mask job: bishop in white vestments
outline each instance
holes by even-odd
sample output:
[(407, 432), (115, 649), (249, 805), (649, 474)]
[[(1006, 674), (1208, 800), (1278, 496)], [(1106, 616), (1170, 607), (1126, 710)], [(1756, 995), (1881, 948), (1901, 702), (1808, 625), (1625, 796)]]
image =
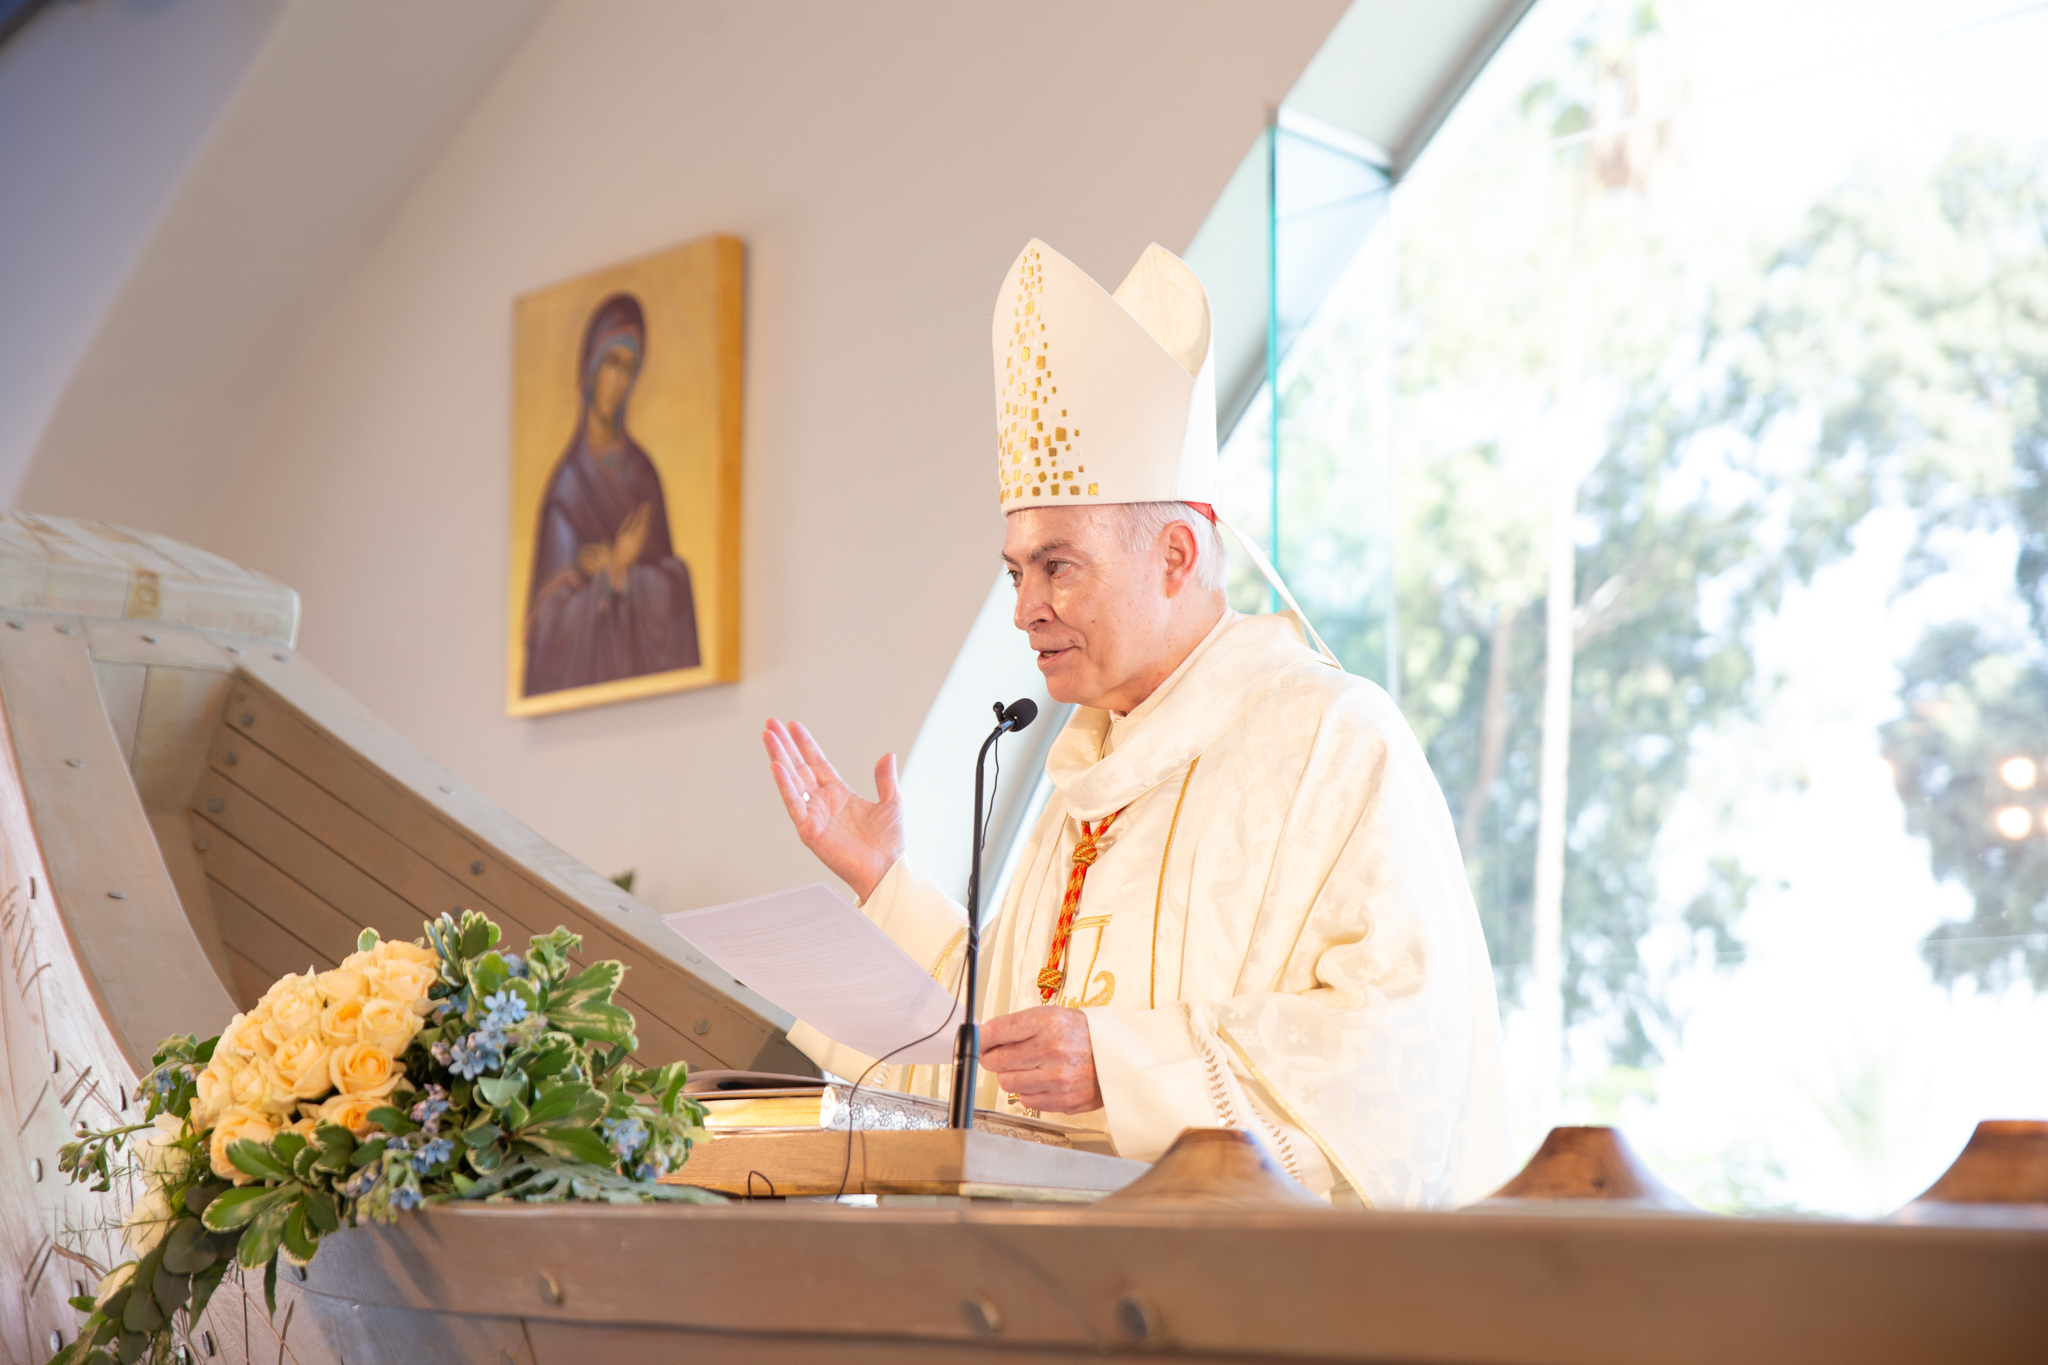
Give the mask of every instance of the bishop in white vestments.
[[(1186, 1127), (1249, 1129), (1310, 1189), (1342, 1206), (1441, 1207), (1481, 1196), (1505, 1175), (1504, 1097), (1491, 969), (1446, 804), (1413, 734), (1384, 691), (1341, 670), (1299, 613), (1242, 617), (1223, 598), (1225, 556), (1213, 509), (1217, 456), (1209, 308), (1199, 280), (1172, 254), (1151, 246), (1113, 295), (1036, 239), (1014, 262), (998, 297), (993, 330), (999, 488), (1017, 614), (1054, 698), (1078, 704), (1046, 761), (1053, 789), (985, 938), (980, 1105), (1106, 1130), (1120, 1155), (1151, 1161)], [(804, 842), (860, 894), (862, 911), (948, 988), (961, 984), (966, 912), (906, 859), (893, 756), (877, 764), (877, 802), (852, 793), (802, 726), (771, 721), (764, 739), (784, 802)], [(836, 1074), (859, 1076), (875, 1062), (798, 1025), (791, 1039)], [(951, 1068), (897, 1067), (869, 1082), (943, 1096)]]

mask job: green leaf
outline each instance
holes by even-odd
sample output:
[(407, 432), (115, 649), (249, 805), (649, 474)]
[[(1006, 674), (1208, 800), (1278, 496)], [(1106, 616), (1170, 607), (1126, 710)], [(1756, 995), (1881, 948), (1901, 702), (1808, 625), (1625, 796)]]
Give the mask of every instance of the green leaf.
[(498, 1076), (480, 1077), (477, 1082), (477, 1091), (491, 1106), (503, 1106), (521, 1100), (528, 1077), (516, 1070), (509, 1070)]
[(245, 1173), (265, 1181), (285, 1181), (291, 1179), (290, 1169), (277, 1155), (268, 1144), (249, 1139), (240, 1139), (228, 1144), (228, 1155), (231, 1163)]
[(579, 1121), (586, 1125), (600, 1118), (606, 1109), (603, 1096), (590, 1087), (576, 1082), (564, 1081), (547, 1088), (536, 1099), (531, 1108), (527, 1123), (534, 1125), (543, 1125), (566, 1120)]
[(255, 1269), (274, 1259), (282, 1239), (287, 1218), (296, 1204), (295, 1191), (278, 1191), (284, 1198), (265, 1206), (250, 1222), (237, 1248), (237, 1260), (246, 1269)]
[(480, 1173), (487, 1174), (497, 1169), (504, 1159), (504, 1147), (497, 1145), (490, 1145), (485, 1147), (471, 1150), (468, 1154), (467, 1160), (471, 1167)]
[(196, 1184), (187, 1188), (182, 1197), (185, 1208), (194, 1215), (202, 1215), (209, 1204), (221, 1194), (233, 1187), (216, 1184)]
[(487, 1146), (496, 1141), (503, 1135), (503, 1130), (497, 1125), (487, 1122), (480, 1122), (461, 1132), (460, 1137), (463, 1143), (473, 1149)]
[(629, 1052), (638, 1046), (634, 1030), (635, 1022), (630, 1012), (614, 1004), (593, 1001), (569, 1006), (552, 1006), (545, 1014), (551, 1026), (580, 1039), (601, 1044), (625, 1044)]
[(615, 1166), (615, 1154), (597, 1133), (572, 1121), (527, 1128), (518, 1133), (518, 1138), (551, 1155), (607, 1168)]
[(290, 1197), (292, 1191), (288, 1189), (246, 1186), (229, 1190), (208, 1204), (202, 1217), (206, 1227), (213, 1232), (226, 1232), (248, 1227), (259, 1216)]
[(372, 952), (380, 941), (380, 937), (377, 930), (365, 927), (360, 933), (357, 942), (357, 952)]
[(340, 1218), (334, 1195), (322, 1189), (310, 1189), (302, 1196), (308, 1223), (320, 1234), (336, 1231), (340, 1226)]
[(94, 1297), (89, 1294), (73, 1296), (67, 1300), (68, 1305), (82, 1313), (90, 1313), (95, 1311)]
[(356, 1148), (350, 1159), (350, 1166), (357, 1168), (364, 1167), (380, 1159), (386, 1149), (387, 1143), (385, 1138), (376, 1136)]
[(417, 1130), (417, 1126), (399, 1109), (386, 1105), (373, 1108), (367, 1116), (369, 1121), (386, 1132), (395, 1135), (407, 1135)]
[(479, 916), (472, 919), (472, 912), (465, 912), (459, 947), (459, 956), (464, 960), (474, 958), (490, 947), (495, 937), (488, 921)]
[(321, 1123), (315, 1129), (315, 1140), (320, 1149), (320, 1154), (314, 1164), (316, 1170), (337, 1174), (348, 1172), (350, 1158), (356, 1148), (356, 1138), (346, 1127), (331, 1123)]
[(122, 1332), (115, 1349), (115, 1358), (119, 1365), (135, 1365), (149, 1348), (154, 1334), (137, 1331)]
[(230, 1267), (232, 1261), (224, 1259), (218, 1261), (209, 1269), (194, 1276), (192, 1300), (188, 1312), (190, 1320), (195, 1321), (204, 1313), (210, 1299)]
[(276, 1314), (276, 1287), (278, 1275), (278, 1258), (273, 1254), (265, 1270), (264, 1287), (267, 1310), (273, 1321)]
[(278, 1160), (288, 1167), (294, 1162), (298, 1154), (308, 1146), (307, 1140), (302, 1134), (288, 1131), (277, 1132), (271, 1140), (270, 1145)]
[(160, 1312), (169, 1317), (182, 1307), (190, 1293), (191, 1281), (187, 1275), (170, 1271), (163, 1264), (159, 1264), (152, 1278), (152, 1292)]
[(486, 997), (503, 989), (511, 974), (503, 957), (495, 953), (488, 953), (476, 957), (468, 964), (467, 973), (474, 999), (481, 1003)]
[(609, 1002), (623, 977), (624, 967), (620, 962), (608, 960), (594, 963), (556, 986), (546, 994), (545, 1010), (553, 1019), (561, 1009), (589, 1003)]
[(138, 1268), (133, 1281), (133, 1292), (129, 1295), (121, 1320), (125, 1330), (149, 1333), (161, 1326), (168, 1316), (157, 1303), (153, 1291), (156, 1270), (161, 1266), (158, 1257), (152, 1253)]
[(319, 1147), (309, 1144), (298, 1153), (293, 1163), (293, 1177), (302, 1183), (311, 1183), (315, 1178), (315, 1165), (322, 1155), (322, 1151)]
[(305, 1202), (301, 1199), (293, 1203), (284, 1225), (283, 1244), (295, 1261), (303, 1265), (310, 1262), (316, 1254), (318, 1237), (314, 1230), (309, 1226)]
[(192, 1275), (212, 1265), (218, 1254), (203, 1224), (198, 1219), (186, 1218), (173, 1223), (165, 1240), (163, 1262), (167, 1270), (182, 1275)]

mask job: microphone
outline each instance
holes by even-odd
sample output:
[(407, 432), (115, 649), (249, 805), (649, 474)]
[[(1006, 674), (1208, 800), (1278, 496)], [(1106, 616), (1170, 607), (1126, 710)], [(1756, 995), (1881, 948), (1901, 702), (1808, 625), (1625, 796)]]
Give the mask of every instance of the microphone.
[(981, 864), (982, 860), (984, 767), (988, 754), (1005, 732), (1021, 731), (1035, 720), (1039, 711), (1036, 702), (1026, 696), (1005, 707), (999, 700), (992, 706), (998, 722), (981, 747), (976, 761), (970, 881), (967, 906), (966, 981), (964, 1019), (956, 1035), (953, 1085), (949, 1108), (949, 1127), (956, 1129), (971, 1130), (978, 1068), (978, 1043), (977, 1006)]

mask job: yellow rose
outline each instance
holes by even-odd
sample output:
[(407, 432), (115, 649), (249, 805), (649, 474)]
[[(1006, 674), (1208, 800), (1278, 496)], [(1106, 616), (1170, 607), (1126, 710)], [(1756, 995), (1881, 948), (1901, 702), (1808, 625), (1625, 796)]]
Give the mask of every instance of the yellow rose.
[(278, 1081), (295, 1099), (310, 1100), (324, 1097), (330, 1090), (328, 1062), (331, 1049), (315, 1035), (304, 1035), (281, 1045), (271, 1060), (271, 1068)]
[(359, 1039), (382, 1049), (394, 1057), (401, 1055), (421, 1026), (421, 1020), (408, 1005), (380, 997), (364, 1004), (359, 1014)]
[(360, 998), (354, 998), (328, 1005), (322, 1013), (319, 1037), (330, 1047), (341, 1047), (359, 1040), (360, 1034), (360, 1017), (366, 1001)]
[(139, 1257), (147, 1256), (165, 1236), (175, 1215), (163, 1191), (153, 1185), (137, 1200), (122, 1226), (124, 1237), (134, 1254)]
[(244, 1063), (230, 1074), (227, 1087), (228, 1105), (224, 1108), (231, 1110), (238, 1107), (273, 1113), (282, 1113), (288, 1111), (294, 1099), (289, 1087), (283, 1084), (267, 1060), (256, 1058)]
[(438, 978), (438, 968), (424, 964), (396, 959), (390, 959), (378, 964), (369, 972), (379, 996), (405, 1004), (424, 1000)]
[(250, 1183), (254, 1178), (233, 1165), (227, 1154), (229, 1145), (236, 1140), (270, 1141), (278, 1130), (269, 1117), (243, 1105), (233, 1105), (226, 1110), (214, 1127), (209, 1140), (209, 1153), (214, 1174), (240, 1185)]
[(317, 988), (322, 997), (331, 1004), (366, 997), (370, 991), (370, 984), (364, 972), (357, 968), (343, 967), (318, 974), (316, 981)]
[(370, 1111), (386, 1103), (385, 1097), (370, 1095), (335, 1095), (319, 1108), (317, 1115), (318, 1121), (337, 1124), (360, 1136), (373, 1126), (369, 1118)]
[(315, 976), (287, 975), (274, 985), (262, 1001), (270, 1008), (270, 1018), (262, 1027), (262, 1034), (275, 1046), (318, 1031), (322, 1003)]
[(155, 1186), (161, 1186), (172, 1182), (183, 1176), (191, 1155), (178, 1143), (188, 1134), (185, 1121), (170, 1113), (161, 1113), (152, 1120), (152, 1127), (139, 1134), (133, 1141), (132, 1150), (139, 1165)]
[(194, 1129), (201, 1131), (213, 1125), (219, 1114), (233, 1102), (230, 1083), (232, 1072), (229, 1062), (217, 1052), (215, 1057), (196, 1079), (196, 1093), (190, 1111), (190, 1118)]
[(222, 1033), (216, 1047), (216, 1057), (226, 1055), (243, 1058), (254, 1056), (268, 1057), (274, 1050), (275, 1044), (263, 1034), (263, 1026), (269, 1022), (272, 1013), (267, 1005), (245, 1014), (237, 1014)]
[(358, 951), (350, 954), (341, 961), (340, 968), (349, 970), (364, 971), (376, 961), (374, 953), (367, 951)]
[(440, 960), (438, 951), (409, 941), (387, 940), (377, 944), (373, 951), (373, 957), (380, 963), (401, 961), (438, 968)]
[(403, 1073), (403, 1067), (395, 1062), (390, 1052), (366, 1042), (359, 1042), (330, 1053), (330, 1075), (335, 1089), (342, 1094), (382, 1097), (390, 1093)]
[(318, 1120), (312, 1116), (303, 1116), (279, 1131), (294, 1133), (305, 1137), (309, 1142), (313, 1139)]

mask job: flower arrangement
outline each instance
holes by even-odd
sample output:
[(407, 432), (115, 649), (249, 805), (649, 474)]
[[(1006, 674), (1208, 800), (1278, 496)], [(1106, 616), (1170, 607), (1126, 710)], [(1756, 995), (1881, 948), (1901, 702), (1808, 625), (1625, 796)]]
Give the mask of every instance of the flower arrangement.
[(324, 1236), (365, 1217), (384, 1222), (423, 1204), (458, 1199), (712, 1202), (716, 1195), (652, 1182), (684, 1161), (702, 1131), (703, 1108), (683, 1094), (685, 1063), (643, 1070), (626, 1061), (636, 1044), (632, 1015), (611, 1001), (624, 969), (611, 960), (576, 969), (568, 956), (581, 942), (564, 928), (532, 939), (524, 955), (500, 949), (497, 925), (469, 910), (427, 923), (420, 942), (383, 941), (365, 929), (354, 953), (332, 971), (287, 975), (213, 1040), (183, 1035), (164, 1040), (142, 1085), (146, 1123), (83, 1132), (60, 1153), (60, 1169), (99, 1192), (131, 1169), (144, 1187), (122, 1229), (134, 1256), (71, 1303), (90, 1316), (52, 1364), (169, 1359), (181, 1314), (189, 1332), (231, 1266), (264, 1271), (266, 1303), (274, 1313), (278, 1261), (309, 1264)]

